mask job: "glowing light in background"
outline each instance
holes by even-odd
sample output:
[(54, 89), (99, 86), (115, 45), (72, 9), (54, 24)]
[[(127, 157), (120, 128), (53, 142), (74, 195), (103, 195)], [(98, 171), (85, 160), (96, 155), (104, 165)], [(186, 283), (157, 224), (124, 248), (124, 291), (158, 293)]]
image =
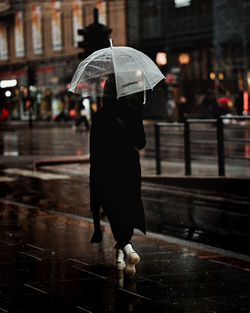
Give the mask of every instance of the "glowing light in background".
[(5, 93), (6, 98), (7, 97), (10, 97), (11, 95), (11, 91), (7, 90)]
[(188, 53), (181, 53), (179, 56), (179, 63), (182, 64), (188, 64), (190, 61), (190, 57)]
[(210, 73), (210, 78), (211, 80), (215, 80), (215, 73), (213, 72)]
[[(245, 144), (244, 146), (245, 158), (249, 159), (250, 157), (250, 151), (249, 146), (250, 146), (249, 144)], [(249, 137), (248, 132), (249, 131), (245, 130), (244, 135), (245, 139), (248, 139)]]
[(158, 66), (162, 66), (167, 64), (167, 54), (164, 52), (158, 52), (156, 56), (156, 62)]
[(17, 85), (17, 81), (16, 79), (12, 79), (10, 80), (2, 80), (0, 83), (0, 88), (6, 88), (15, 87)]
[(219, 80), (223, 80), (224, 79), (224, 75), (221, 71), (218, 75)]
[(248, 112), (249, 103), (249, 99), (247, 98), (249, 98), (248, 93), (247, 91), (244, 91), (243, 96), (243, 110), (246, 112)]
[(178, 8), (188, 6), (191, 4), (191, 0), (175, 0), (175, 7)]

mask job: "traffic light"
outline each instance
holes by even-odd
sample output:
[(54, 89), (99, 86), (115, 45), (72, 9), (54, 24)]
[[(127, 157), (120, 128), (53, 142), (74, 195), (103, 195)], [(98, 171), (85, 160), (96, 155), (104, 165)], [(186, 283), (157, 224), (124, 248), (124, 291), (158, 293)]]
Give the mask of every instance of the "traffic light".
[(78, 42), (78, 47), (83, 49), (84, 52), (79, 53), (78, 55), (79, 59), (83, 59), (87, 57), (89, 55), (88, 51), (89, 45), (88, 33), (87, 28), (83, 28), (85, 29), (78, 29), (77, 31), (78, 35), (83, 36), (85, 40)]
[(84, 53), (79, 53), (78, 56), (81, 60), (85, 58), (95, 51), (99, 50), (100, 49), (105, 48), (110, 46), (109, 39), (109, 35), (111, 34), (112, 30), (112, 29), (98, 22), (98, 9), (94, 8), (94, 22), (83, 29), (78, 29), (78, 35), (80, 35), (84, 37), (83, 41), (78, 42), (78, 47), (84, 49)]

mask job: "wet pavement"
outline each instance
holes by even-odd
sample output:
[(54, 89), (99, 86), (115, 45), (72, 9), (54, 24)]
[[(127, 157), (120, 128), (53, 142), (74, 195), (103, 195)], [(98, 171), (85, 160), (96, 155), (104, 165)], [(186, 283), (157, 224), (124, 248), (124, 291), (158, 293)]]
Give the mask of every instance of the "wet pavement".
[(145, 236), (137, 233), (134, 237), (134, 245), (141, 257), (141, 261), (137, 266), (137, 274), (132, 278), (124, 277), (114, 269), (114, 243), (109, 226), (104, 222), (102, 226), (104, 235), (102, 244), (89, 244), (93, 229), (92, 223), (87, 219), (60, 213), (50, 210), (38, 210), (35, 206), (12, 203), (1, 200), (0, 205), (1, 220), (0, 225), (0, 312), (33, 312), (143, 312), (208, 313), (250, 312), (250, 262), (228, 257), (220, 253), (203, 248), (191, 247), (183, 242), (152, 235)]
[[(9, 122), (11, 123), (0, 123), (0, 168), (5, 166), (14, 167), (33, 167), (33, 161), (43, 158), (47, 158), (71, 156), (80, 156), (88, 154), (89, 150), (89, 133), (82, 126), (75, 133), (72, 129), (72, 123), (42, 123), (36, 122), (33, 129), (29, 130), (26, 123)], [(171, 127), (172, 134), (163, 130), (161, 139), (162, 149), (162, 171), (163, 175), (174, 176), (183, 176), (185, 172), (183, 138), (183, 131), (178, 127)], [(204, 143), (197, 146), (192, 146), (192, 174), (195, 176), (218, 176), (217, 151), (215, 147), (212, 148)], [(234, 143), (226, 144), (230, 158), (226, 158), (225, 168), (227, 177), (250, 177), (249, 162), (250, 158), (249, 153), (250, 145), (245, 143), (243, 150)], [(155, 153), (154, 126), (155, 121), (151, 120), (144, 121), (147, 143), (146, 149), (141, 152), (141, 157), (142, 171), (143, 175), (152, 175), (156, 174)], [(233, 131), (234, 136), (238, 136), (239, 142), (248, 135), (248, 130), (243, 129), (242, 132)], [(210, 129), (202, 133), (202, 140), (210, 138)], [(211, 156), (202, 161), (198, 156), (206, 154)], [(232, 138), (231, 132), (227, 137)], [(200, 131), (195, 134), (201, 136)], [(178, 143), (179, 147), (174, 147)]]
[[(248, 199), (219, 194), (204, 198), (198, 189), (195, 194), (177, 187), (160, 188), (143, 182), (143, 197), (149, 232), (147, 236), (137, 233), (134, 237), (134, 244), (141, 257), (136, 276), (132, 279), (118, 275), (113, 266), (114, 260), (114, 242), (106, 218), (102, 222), (104, 239), (102, 244), (89, 244), (93, 229), (89, 208), (89, 188), (88, 183), (89, 165), (77, 163), (41, 167), (39, 171), (33, 171), (33, 161), (54, 157), (83, 156), (88, 152), (88, 132), (83, 131), (75, 133), (69, 128), (61, 128), (52, 129), (34, 129), (31, 134), (29, 130), (23, 129), (13, 132), (8, 132), (5, 142), (1, 147), (5, 153), (0, 159), (0, 312), (138, 312), (223, 313), (250, 311), (250, 272), (249, 239), (243, 231), (249, 228)], [(155, 174), (155, 161), (142, 151), (142, 175)], [(182, 176), (182, 164), (177, 162), (164, 163), (169, 174)], [(223, 231), (223, 239), (221, 245), (217, 236), (207, 236), (196, 227), (201, 224), (210, 231)], [(216, 169), (216, 165), (207, 166), (199, 165), (196, 170), (201, 174)], [(236, 227), (235, 233), (239, 240), (234, 242), (229, 228), (232, 224)], [(11, 134), (19, 138), (11, 139)], [(206, 246), (198, 242), (210, 244)], [(187, 239), (183, 240), (171, 236)]]
[[(245, 254), (250, 255), (249, 241), (250, 237), (249, 229), (250, 217), (249, 211), (250, 201), (249, 196), (244, 195), (244, 197), (232, 192), (209, 192), (199, 189), (182, 188), (181, 183), (166, 185), (149, 182), (144, 178), (142, 186), (142, 198), (145, 210), (147, 229), (155, 233), (168, 235), (210, 245)], [(14, 168), (8, 168), (0, 170), (0, 199), (13, 203), (19, 203), (35, 207), (42, 210), (51, 210), (66, 214), (70, 214), (91, 219), (89, 199), (89, 163), (75, 164), (65, 164), (49, 166), (43, 166), (38, 170)]]

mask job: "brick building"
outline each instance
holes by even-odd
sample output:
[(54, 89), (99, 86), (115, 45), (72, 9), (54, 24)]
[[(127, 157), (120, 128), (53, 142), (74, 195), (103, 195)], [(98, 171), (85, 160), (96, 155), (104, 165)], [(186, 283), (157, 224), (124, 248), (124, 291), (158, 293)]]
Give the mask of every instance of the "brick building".
[[(46, 0), (42, 1), (34, 0), (3, 0), (0, 5), (0, 81), (16, 79), (17, 85), (14, 89), (14, 96), (8, 101), (12, 119), (28, 119), (27, 104), (28, 87), (33, 103), (33, 117), (41, 119), (51, 119), (62, 111), (69, 111), (70, 107), (67, 85), (70, 81), (75, 70), (80, 61), (78, 55), (81, 50), (77, 46), (77, 42), (84, 39), (77, 35), (77, 29), (93, 23), (93, 8), (97, 7), (99, 11), (99, 22), (108, 25), (112, 30), (111, 36), (115, 45), (126, 45), (125, 0), (111, 1), (87, 0), (62, 0), (56, 1)], [(1, 105), (7, 100), (4, 94), (5, 89), (1, 89), (2, 96)]]

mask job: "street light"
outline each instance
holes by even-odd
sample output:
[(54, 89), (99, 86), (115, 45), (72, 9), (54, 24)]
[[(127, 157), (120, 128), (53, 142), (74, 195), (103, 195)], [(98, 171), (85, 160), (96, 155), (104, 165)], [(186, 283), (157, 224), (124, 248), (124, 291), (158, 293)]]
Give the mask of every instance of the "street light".
[(158, 66), (163, 66), (167, 64), (167, 54), (164, 52), (158, 52), (156, 56), (156, 62)]
[(188, 64), (190, 61), (190, 55), (187, 53), (183, 53), (179, 54), (179, 63), (182, 64)]
[(223, 80), (224, 79), (224, 75), (221, 71), (218, 75), (219, 80)]
[(214, 72), (211, 72), (210, 74), (210, 78), (211, 80), (215, 80), (216, 76)]

